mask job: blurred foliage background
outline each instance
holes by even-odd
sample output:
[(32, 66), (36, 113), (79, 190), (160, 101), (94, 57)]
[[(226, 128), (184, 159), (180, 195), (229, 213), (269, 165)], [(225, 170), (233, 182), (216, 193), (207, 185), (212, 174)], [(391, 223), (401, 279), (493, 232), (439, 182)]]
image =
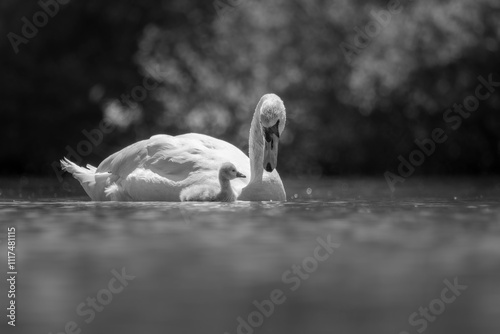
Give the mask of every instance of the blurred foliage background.
[[(97, 164), (108, 155), (133, 142), (160, 133), (175, 134), (198, 132), (224, 139), (247, 151), (250, 121), (259, 97), (273, 91), (284, 100), (288, 115), (287, 125), (280, 148), (278, 169), (282, 175), (314, 177), (333, 175), (383, 174), (387, 169), (396, 173), (399, 155), (406, 157), (416, 148), (415, 139), (428, 138), (436, 126), (445, 129), (449, 137), (418, 169), (419, 174), (490, 174), (498, 172), (500, 165), (500, 87), (455, 131), (442, 120), (444, 111), (474, 92), (480, 75), (500, 82), (500, 3), (496, 0), (400, 1), (399, 12), (391, 15), (375, 36), (363, 39), (364, 47), (355, 49), (356, 29), (364, 29), (375, 21), (372, 11), (388, 10), (392, 1), (304, 0), (202, 0), (75, 0), (59, 5), (58, 12), (26, 43), (19, 44), (17, 54), (7, 34), (12, 33), (22, 36), (23, 16), (33, 23), (33, 15), (42, 10), (39, 2), (25, 0), (3, 0), (0, 4), (0, 110), (1, 174), (54, 175), (52, 164), (73, 149), (85, 163)], [(104, 118), (113, 125), (113, 131), (94, 136), (92, 147), (79, 146)]]

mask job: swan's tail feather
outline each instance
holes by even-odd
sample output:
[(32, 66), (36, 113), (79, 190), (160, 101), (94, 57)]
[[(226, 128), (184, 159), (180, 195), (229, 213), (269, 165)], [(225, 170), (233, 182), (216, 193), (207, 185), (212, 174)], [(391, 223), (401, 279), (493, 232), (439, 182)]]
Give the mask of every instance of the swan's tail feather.
[(97, 169), (97, 168), (89, 164), (88, 165), (87, 163), (86, 168), (95, 173)]
[(75, 178), (81, 183), (90, 183), (95, 182), (95, 172), (87, 168), (82, 167), (77, 165), (65, 157), (64, 159), (60, 161), (62, 170), (66, 171), (72, 174), (74, 178)]
[(86, 193), (90, 196), (92, 200), (106, 200), (106, 197), (104, 193), (104, 190), (109, 173), (96, 173), (96, 168), (90, 165), (87, 165), (87, 168), (79, 166), (68, 159), (64, 158), (65, 159), (60, 160), (62, 170), (66, 171), (72, 174), (73, 177), (78, 180), (84, 189)]

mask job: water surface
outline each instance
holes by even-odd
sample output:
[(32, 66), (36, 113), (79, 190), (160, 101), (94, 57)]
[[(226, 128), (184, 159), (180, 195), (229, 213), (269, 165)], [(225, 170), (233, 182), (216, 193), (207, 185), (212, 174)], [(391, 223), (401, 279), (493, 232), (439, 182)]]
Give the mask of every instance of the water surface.
[[(71, 178), (61, 184), (50, 181), (21, 178), (2, 182), (0, 188), (0, 268), (6, 273), (6, 233), (9, 226), (16, 226), (18, 271), (17, 292), (18, 313), (16, 333), (60, 333), (68, 322), (74, 321), (84, 333), (238, 333), (239, 318), (256, 325), (239, 331), (243, 333), (392, 333), (424, 331), (428, 333), (500, 333), (500, 188), (495, 179), (410, 179), (392, 194), (383, 179), (321, 179), (285, 180), (289, 200), (285, 202), (189, 203), (91, 203)], [(77, 315), (78, 306), (108, 289), (114, 270), (121, 272), (122, 268), (134, 278), (88, 322), (90, 315)], [(271, 314), (260, 316), (256, 305), (270, 299), (274, 290), (282, 291), (281, 304), (274, 304)], [(442, 303), (442, 291), (455, 280), (465, 287), (451, 303)], [(418, 309), (431, 307), (439, 313), (424, 321)], [(328, 240), (335, 244), (330, 255), (324, 247), (319, 254), (315, 250)], [(0, 309), (7, 308), (6, 292), (0, 294)], [(417, 325), (408, 323), (415, 311)], [(0, 330), (10, 329), (3, 320)], [(302, 275), (293, 272), (299, 265)]]

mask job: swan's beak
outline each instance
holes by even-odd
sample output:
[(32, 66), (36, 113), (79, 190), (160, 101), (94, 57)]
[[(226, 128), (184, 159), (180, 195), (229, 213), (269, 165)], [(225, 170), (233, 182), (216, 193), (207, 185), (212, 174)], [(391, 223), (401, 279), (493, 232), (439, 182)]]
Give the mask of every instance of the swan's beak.
[(236, 177), (241, 178), (245, 178), (247, 177), (243, 174), (239, 172), (237, 172), (236, 175)]
[(277, 164), (278, 149), (279, 139), (279, 133), (266, 133), (265, 139), (264, 158), (263, 165), (264, 169), (268, 172), (272, 172), (276, 168)]

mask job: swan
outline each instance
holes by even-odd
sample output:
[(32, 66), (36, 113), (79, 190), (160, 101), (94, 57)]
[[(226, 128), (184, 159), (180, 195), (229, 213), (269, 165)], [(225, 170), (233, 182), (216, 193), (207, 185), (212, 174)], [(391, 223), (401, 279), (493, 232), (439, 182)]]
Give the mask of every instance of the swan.
[(214, 179), (221, 164), (231, 160), (238, 170), (249, 177), (245, 179), (239, 178), (232, 182), (238, 200), (247, 201), (286, 201), (286, 193), (280, 177), (276, 170), (279, 140), (286, 124), (286, 110), (283, 102), (276, 94), (265, 94), (260, 100), (256, 107), (251, 123), (249, 138), (249, 157), (230, 143), (205, 135), (193, 133), (175, 136), (165, 135), (156, 135), (148, 139), (137, 142), (113, 154), (101, 162), (97, 168), (90, 165), (82, 168), (66, 158), (60, 162), (62, 169), (70, 173), (76, 178), (93, 201), (179, 201), (181, 191), (189, 187), (202, 185)]
[(239, 172), (233, 164), (229, 162), (225, 162), (221, 167), (218, 174), (219, 184), (213, 183), (212, 184), (196, 185), (183, 189), (180, 194), (180, 201), (207, 201), (228, 202), (232, 202), (236, 200), (236, 197), (229, 181), (238, 178), (246, 178), (246, 176)]

